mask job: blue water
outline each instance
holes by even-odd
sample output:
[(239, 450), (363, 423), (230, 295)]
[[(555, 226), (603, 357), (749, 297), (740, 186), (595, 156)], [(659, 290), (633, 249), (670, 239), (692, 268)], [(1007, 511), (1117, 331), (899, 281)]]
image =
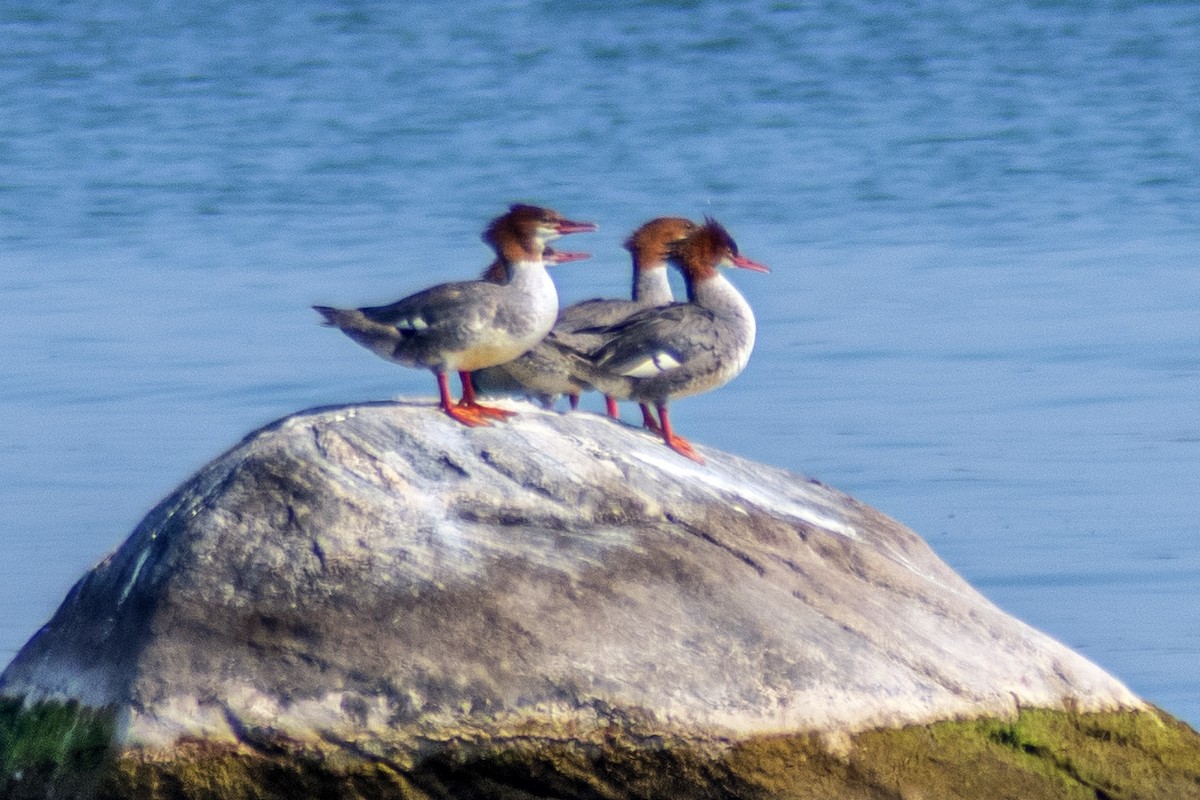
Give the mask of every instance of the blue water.
[(309, 305), (383, 303), (429, 283), (474, 275), (490, 258), (478, 231), (511, 200), (535, 201), (602, 225), (600, 233), (571, 240), (597, 257), (556, 271), (563, 300), (627, 291), (624, 235), (651, 215), (715, 215), (729, 226), (745, 254), (774, 267), (772, 275), (734, 275), (759, 314), (759, 346), (745, 374), (722, 391), (676, 403), (672, 417), (689, 438), (812, 475), (860, 497), (914, 527), (955, 568), (1004, 608), (1079, 650), (1173, 713), (1200, 725), (1200, 264), (1200, 6), (1191, 3), (527, 2), (437, 4), (216, 2), (193, 6), (159, 3), (4, 3), (0, 13), (0, 469), (0, 663), (5, 663), (56, 607), (72, 581), (106, 552), (171, 488), (257, 425), (311, 405), (434, 392), (429, 375), (388, 365), (317, 324)]

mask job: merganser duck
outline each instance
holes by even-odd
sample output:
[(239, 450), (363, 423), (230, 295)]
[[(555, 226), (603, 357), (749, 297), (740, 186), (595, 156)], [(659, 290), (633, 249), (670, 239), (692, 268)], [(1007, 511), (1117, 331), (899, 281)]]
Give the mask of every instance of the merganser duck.
[[(506, 418), (514, 413), (477, 403), (469, 372), (508, 361), (532, 347), (548, 333), (558, 314), (558, 299), (554, 284), (544, 268), (543, 251), (547, 242), (562, 235), (597, 230), (595, 223), (570, 221), (554, 210), (516, 203), (507, 213), (493, 220), (482, 237), (494, 249), (509, 278), (504, 284), (481, 280), (456, 282), (437, 285), (385, 306), (348, 309), (314, 306), (327, 322), (383, 358), (408, 366), (429, 368), (437, 378), (441, 409), (450, 417), (468, 426), (487, 426), (489, 418)], [(462, 385), (462, 397), (457, 405), (451, 401), (448, 372), (458, 371)]]
[(721, 265), (768, 273), (768, 267), (739, 255), (737, 245), (724, 227), (709, 217), (703, 226), (670, 248), (669, 261), (683, 272), (689, 302), (642, 310), (620, 323), (601, 330), (608, 340), (589, 357), (597, 369), (608, 377), (595, 381), (596, 386), (610, 396), (656, 406), (662, 438), (669, 447), (691, 460), (704, 463), (688, 441), (673, 433), (667, 409), (667, 401), (715, 389), (736, 377), (746, 366), (755, 342), (756, 323), (748, 302), (718, 270)]
[[(568, 395), (572, 409), (577, 407), (580, 393), (592, 388), (588, 378), (593, 369), (584, 354), (594, 351), (605, 342), (604, 335), (594, 331), (619, 323), (643, 309), (668, 304), (673, 298), (667, 271), (667, 256), (670, 245), (683, 239), (698, 228), (691, 220), (675, 217), (660, 217), (643, 224), (623, 243), (630, 253), (633, 267), (631, 300), (599, 298), (583, 301), (562, 309), (550, 334), (534, 348), (510, 362), (483, 370), (472, 377), (476, 387), (485, 392), (514, 391), (532, 395), (549, 408), (558, 395)], [(659, 430), (648, 407), (642, 405), (643, 423), (653, 430)], [(615, 419), (618, 415), (615, 398), (606, 397), (606, 412)]]
[[(533, 348), (512, 361), (472, 372), (469, 380), (477, 393), (487, 395), (503, 394), (516, 395), (534, 395), (547, 409), (553, 406), (555, 392), (543, 394), (519, 381), (514, 371), (510, 372), (506, 367), (520, 361), (525, 371), (535, 373), (560, 371), (564, 359), (572, 359), (580, 362), (579, 370), (588, 369), (590, 364), (582, 354), (565, 351), (560, 353), (558, 348), (543, 348), (548, 340), (544, 339)], [(590, 258), (590, 253), (560, 251), (547, 245), (543, 250), (543, 260), (547, 267), (562, 263)], [(500, 284), (507, 283), (509, 279), (507, 265), (498, 257), (481, 275), (481, 280)], [(590, 387), (578, 383), (579, 392)]]

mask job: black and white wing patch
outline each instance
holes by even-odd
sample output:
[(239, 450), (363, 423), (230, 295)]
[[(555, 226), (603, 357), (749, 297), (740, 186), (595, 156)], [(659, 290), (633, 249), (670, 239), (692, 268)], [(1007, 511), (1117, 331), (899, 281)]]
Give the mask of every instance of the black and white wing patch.
[(618, 373), (624, 376), (638, 378), (652, 378), (683, 366), (683, 359), (681, 355), (667, 350), (658, 350), (647, 354), (640, 360), (624, 365)]

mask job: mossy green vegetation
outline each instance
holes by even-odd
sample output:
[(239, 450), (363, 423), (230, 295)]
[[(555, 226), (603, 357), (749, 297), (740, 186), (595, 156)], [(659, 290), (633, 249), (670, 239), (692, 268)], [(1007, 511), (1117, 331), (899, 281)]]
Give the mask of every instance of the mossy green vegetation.
[(83, 708), (74, 702), (42, 702), (26, 707), (21, 700), (0, 697), (0, 798), (45, 797), (45, 786), (68, 787), (72, 793), (86, 791), (97, 776), (102, 774), (109, 758), (115, 723), (115, 714), (112, 710)]
[[(864, 732), (830, 747), (828, 740), (812, 735), (761, 736), (731, 744), (695, 746), (686, 739), (643, 735), (626, 728), (588, 741), (531, 736), (449, 745), (415, 765), (364, 754), (333, 757), (276, 748), (224, 748), (202, 743), (184, 744), (169, 754), (105, 757), (100, 743), (111, 727), (84, 724), (80, 710), (67, 706), (28, 710), (0, 705), (0, 756), (9, 797), (93, 798), (101, 800), (253, 800), (312, 798), (439, 800), (455, 798), (619, 800), (629, 799), (744, 800), (940, 800), (944, 798), (1004, 800), (1147, 800), (1200, 798), (1200, 734), (1159, 711), (1092, 714), (1028, 709), (1011, 720), (981, 719)], [(94, 769), (94, 781), (79, 783), (80, 770)], [(13, 783), (14, 768), (25, 776)]]
[[(738, 746), (732, 759), (737, 773), (750, 777), (766, 798), (978, 798), (1024, 800), (1135, 800), (1200, 798), (1200, 734), (1160, 711), (1085, 714), (1031, 709), (1010, 720), (986, 719), (948, 722), (890, 730), (876, 730), (857, 735), (845, 756), (837, 757), (790, 737), (756, 739)], [(802, 774), (815, 783), (807, 785), (793, 777)], [(787, 763), (806, 765), (800, 769), (788, 768)]]

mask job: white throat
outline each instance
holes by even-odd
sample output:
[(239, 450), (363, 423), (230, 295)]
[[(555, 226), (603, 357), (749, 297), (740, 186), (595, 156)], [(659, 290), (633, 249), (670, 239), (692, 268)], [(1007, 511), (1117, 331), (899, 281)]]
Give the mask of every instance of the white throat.
[(512, 293), (521, 295), (527, 304), (530, 316), (536, 320), (547, 319), (546, 330), (551, 326), (558, 313), (558, 297), (555, 285), (548, 273), (542, 259), (513, 261), (509, 266), (510, 281), (507, 285)]

